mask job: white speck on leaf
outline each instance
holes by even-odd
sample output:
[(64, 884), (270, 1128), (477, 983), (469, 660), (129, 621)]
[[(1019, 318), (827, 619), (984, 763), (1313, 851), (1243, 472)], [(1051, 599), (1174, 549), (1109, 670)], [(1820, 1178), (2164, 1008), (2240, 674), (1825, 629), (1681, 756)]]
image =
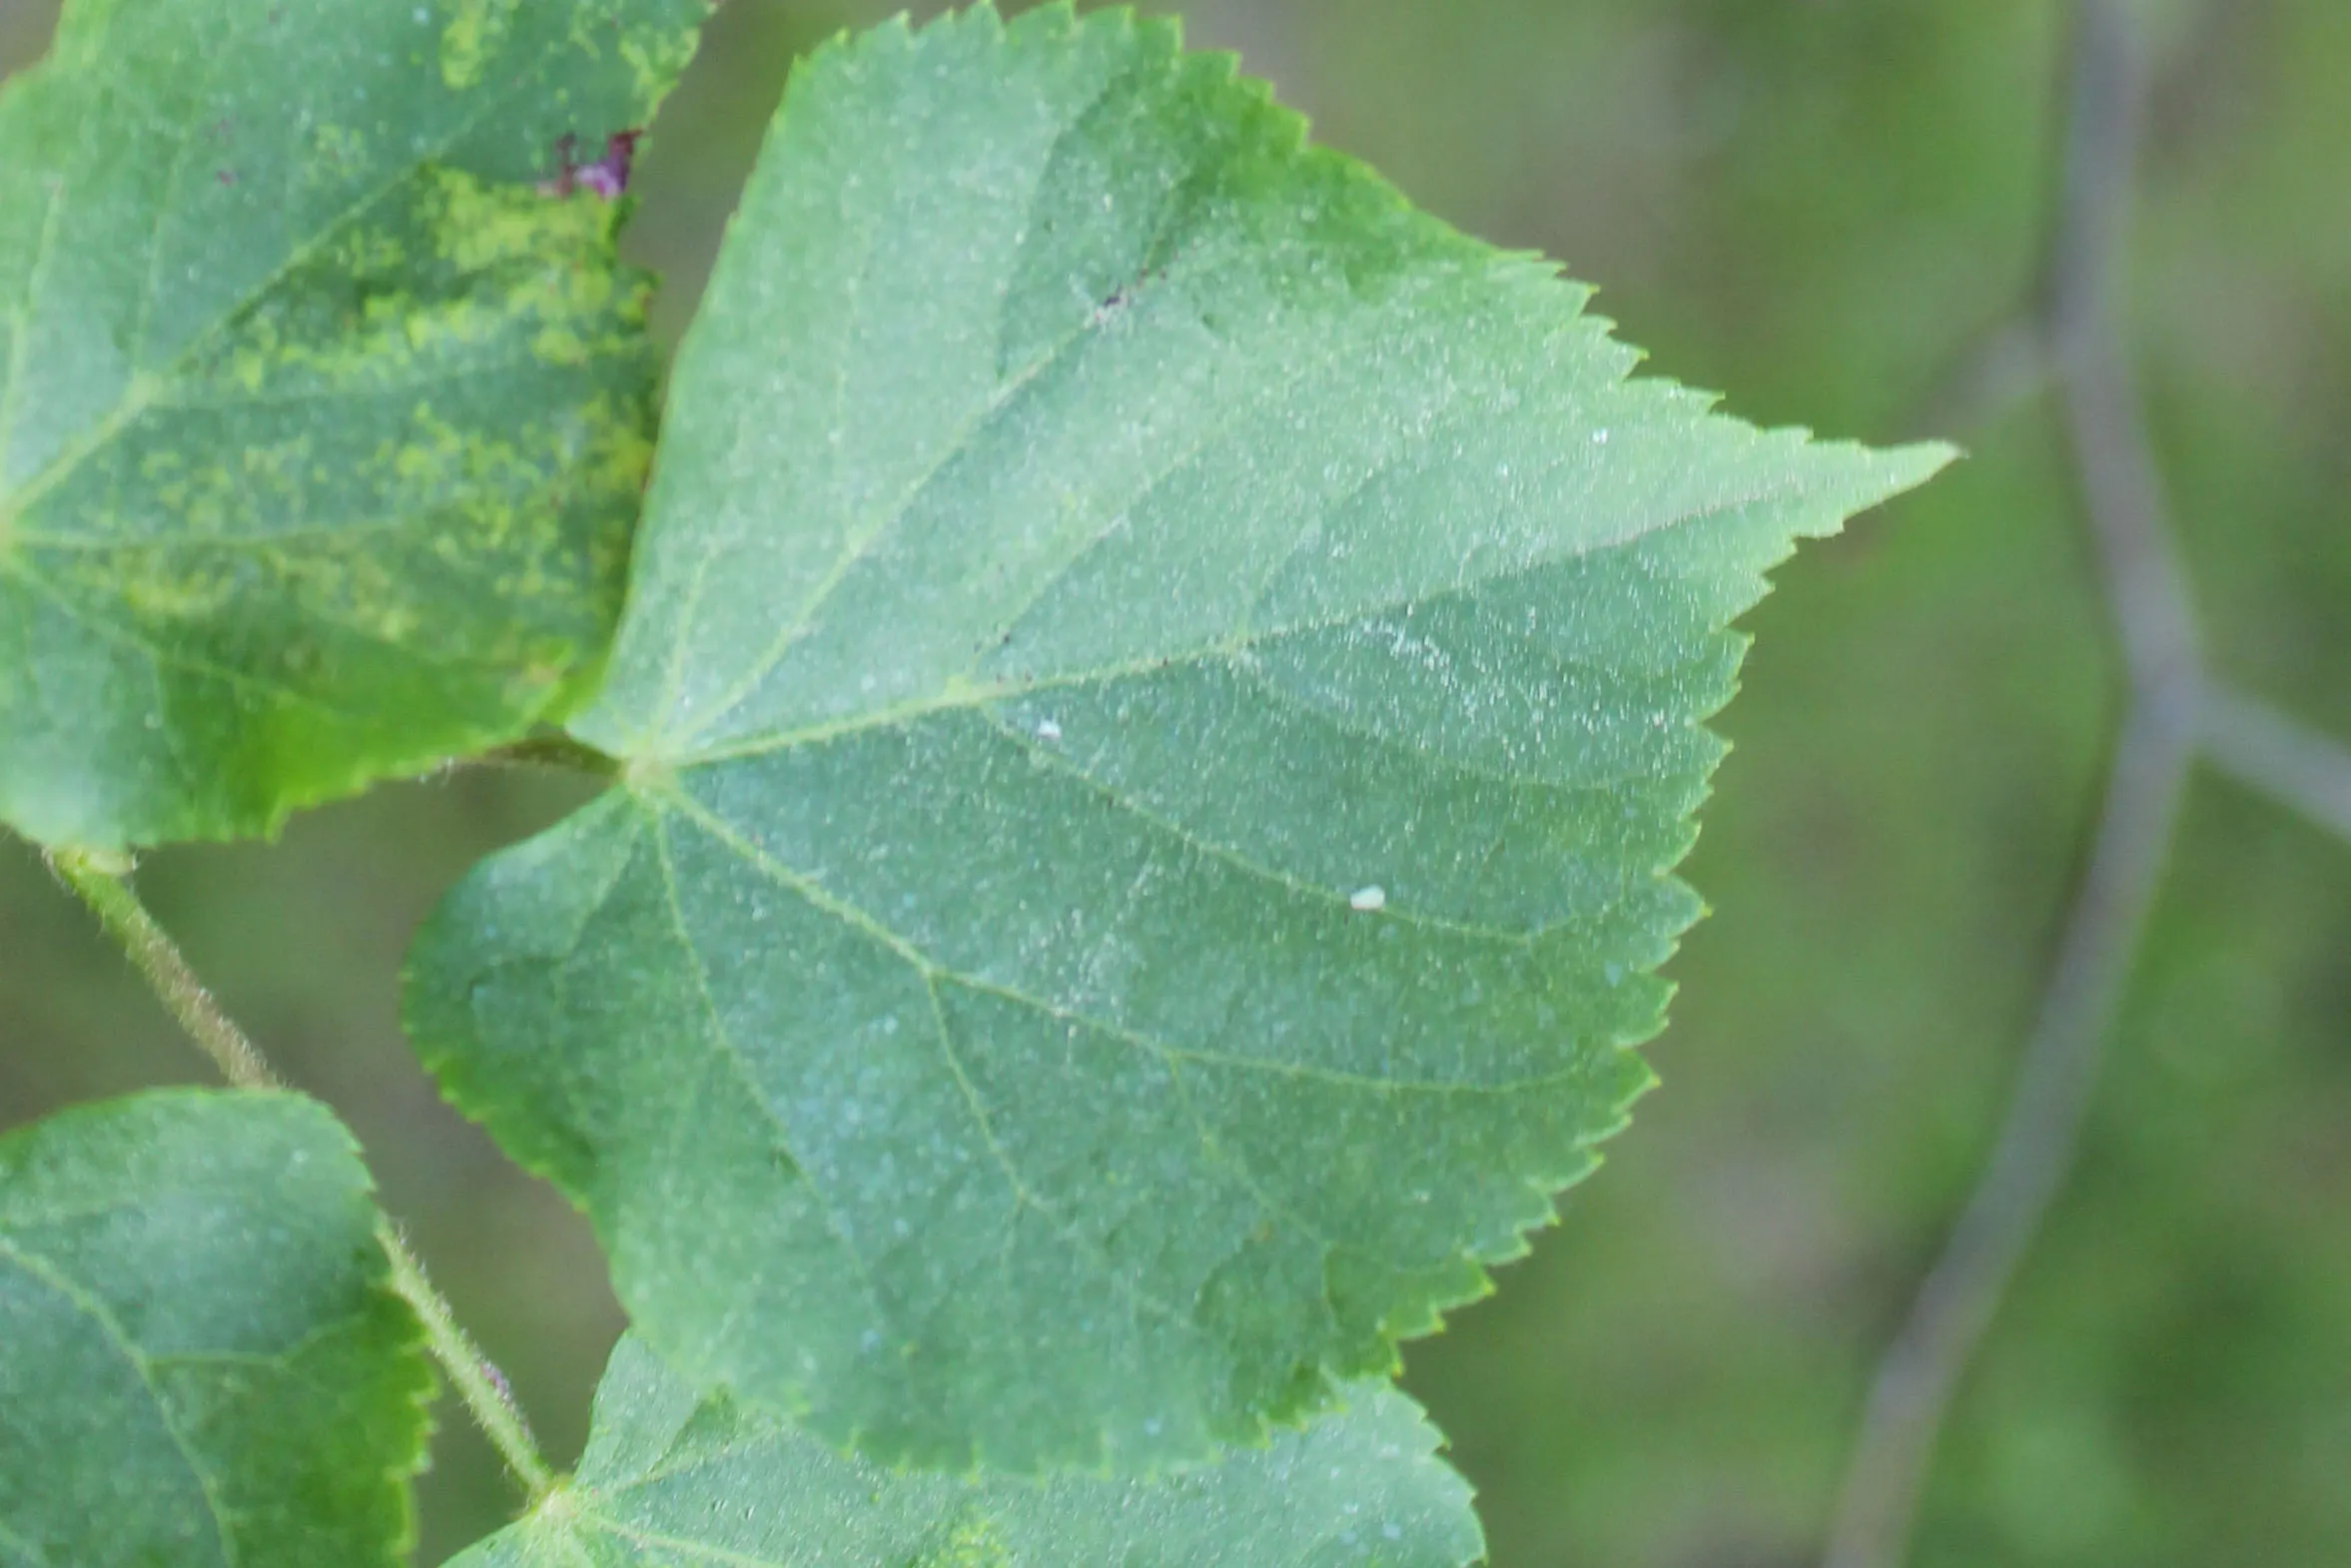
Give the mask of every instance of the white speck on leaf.
[(1349, 906), (1357, 912), (1370, 913), (1381, 911), (1386, 907), (1387, 895), (1383, 887), (1372, 885), (1357, 890), (1349, 899)]
[(1052, 719), (1046, 719), (1038, 724), (1036, 732), (1039, 738), (1046, 741), (1060, 741), (1064, 734), (1062, 726)]

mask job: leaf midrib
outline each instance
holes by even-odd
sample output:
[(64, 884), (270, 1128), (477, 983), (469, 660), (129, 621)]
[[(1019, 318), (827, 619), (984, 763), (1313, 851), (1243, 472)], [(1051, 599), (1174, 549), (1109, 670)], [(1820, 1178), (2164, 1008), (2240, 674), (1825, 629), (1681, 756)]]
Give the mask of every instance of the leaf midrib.
[(799, 726), (741, 742), (678, 755), (620, 755), (649, 776), (758, 757), (874, 730), (895, 728), (935, 714), (983, 708), (1047, 692), (1104, 683), (1221, 659), (1244, 662), (1258, 644), (1281, 638), (1347, 626), (1381, 613), (1464, 598), (1484, 588), (1553, 566), (1761, 505), (1808, 498), (1846, 485), (1817, 485), (1798, 479), (1716, 502), (1616, 534), (1575, 542), (1572, 546), (1465, 576), (1438, 590), (1420, 594), (1389, 594), (1321, 614), (1261, 626), (1245, 616), (1242, 628), (1222, 638), (1192, 646), (1029, 680), (982, 684), (967, 675), (954, 678), (947, 689), (934, 695)]

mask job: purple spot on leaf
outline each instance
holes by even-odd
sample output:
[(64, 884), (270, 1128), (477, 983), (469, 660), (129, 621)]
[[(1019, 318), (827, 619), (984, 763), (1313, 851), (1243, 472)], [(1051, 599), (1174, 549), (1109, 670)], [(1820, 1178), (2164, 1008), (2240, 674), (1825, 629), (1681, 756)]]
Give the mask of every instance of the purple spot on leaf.
[(636, 147), (643, 133), (638, 130), (628, 130), (609, 136), (603, 157), (582, 163), (578, 158), (578, 139), (568, 134), (557, 143), (558, 172), (554, 178), (539, 185), (540, 194), (553, 198), (564, 198), (584, 190), (608, 202), (616, 199), (627, 190), (632, 173)]

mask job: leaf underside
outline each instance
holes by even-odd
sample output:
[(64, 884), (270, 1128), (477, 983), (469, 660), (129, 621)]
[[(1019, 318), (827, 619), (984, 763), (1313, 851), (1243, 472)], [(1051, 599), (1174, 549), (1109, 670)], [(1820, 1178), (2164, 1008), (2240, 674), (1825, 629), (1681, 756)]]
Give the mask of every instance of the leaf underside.
[(986, 9), (829, 48), (799, 69), (682, 353), (609, 681), (572, 732), (621, 760), (623, 783), (566, 824), (478, 869), (426, 926), (408, 976), (410, 1032), (453, 1100), (589, 1211), (639, 1332), (690, 1381), (801, 1415), (820, 1436), (890, 1462), (1155, 1471), (1306, 1418), (1486, 1284), (1479, 1263), (1513, 1256), (1649, 1080), (1630, 1048), (1660, 1028), (1667, 988), (1652, 976), (1699, 905), (1671, 876), (1721, 747), (1700, 724), (1730, 696), (1743, 642), (1727, 629), (1795, 541), (1926, 477), (1948, 454), (1818, 444), (1711, 414), (1708, 398), (1647, 379), (1550, 267), (1455, 235), (1347, 160), (1304, 148), (1302, 124), (1166, 25), (1051, 6), (1007, 25)]
[(704, 1402), (633, 1337), (622, 1340), (599, 1390), (589, 1450), (573, 1483), (531, 1516), (455, 1560), (449, 1568), (625, 1568), (716, 1563), (755, 1568), (1187, 1568), (1220, 1562), (1282, 1568), (1458, 1568), (1479, 1558), (1481, 1544), (1466, 1485), (1432, 1456), (1436, 1436), (1409, 1401), (1383, 1385), (1350, 1390), (1354, 1407), (1261, 1450), (1233, 1454), (1212, 1468), (1155, 1482), (1073, 1477), (1042, 1484), (892, 1472), (843, 1457), (788, 1425), (747, 1411), (723, 1396)]
[(452, 0), (344, 6), (223, 0), (74, 0), (48, 62), (0, 91), (0, 820), (42, 843), (91, 847), (271, 832), (291, 809), (514, 737), (560, 701), (609, 636), (651, 440), (656, 361), (642, 330), (647, 284), (613, 260), (614, 210), (590, 195), (541, 195), (560, 138), (640, 125), (690, 45), (703, 0)]
[(68, 1113), (0, 1140), (0, 1562), (12, 1568), (310, 1568), (403, 1563), (413, 1534), (408, 1480), (422, 1465), (432, 1378), (411, 1313), (390, 1287), (367, 1176), (350, 1138), (321, 1106), (292, 1096), (168, 1091)]

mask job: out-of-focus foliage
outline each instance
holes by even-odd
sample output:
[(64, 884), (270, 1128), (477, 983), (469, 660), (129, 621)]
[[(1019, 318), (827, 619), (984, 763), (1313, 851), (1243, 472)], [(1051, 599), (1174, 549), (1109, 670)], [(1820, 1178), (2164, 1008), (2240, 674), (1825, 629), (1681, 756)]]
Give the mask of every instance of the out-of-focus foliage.
[[(1954, 435), (1976, 455), (1929, 492), (1788, 568), (1766, 609), (1694, 877), (1716, 909), (1670, 972), (1687, 987), (1655, 1058), (1667, 1085), (1501, 1293), (1410, 1353), (1411, 1377), (1475, 1483), (1499, 1568), (1763, 1568), (1812, 1560), (1872, 1362), (1979, 1162), (2091, 813), (2113, 705), (2104, 628), (2053, 408), (2030, 396), (1984, 418), (1960, 369), (2035, 284), (2057, 167), (2068, 8), (2054, 0), (1200, 0), (1193, 38), (1237, 48), (1342, 146), (1472, 233), (1560, 255), (1667, 375), (1740, 390), (1741, 412), (1872, 436)], [(2091, 1125), (2085, 1160), (1957, 1409), (1921, 1522), (1920, 1568), (2201, 1568), (2215, 1562), (2332, 1563), (2351, 1554), (2351, 851), (2229, 785), (2200, 780)], [(2148, 0), (2159, 85), (2133, 243), (2132, 330), (2217, 665), (2335, 734), (2351, 736), (2351, 441), (2350, 10), (2334, 0)], [(575, 1452), (616, 1317), (577, 1221), (437, 1106), (394, 1032), (392, 975), (409, 926), (472, 858), (550, 820), (570, 797), (534, 779), (468, 776), (301, 819), (280, 847), (177, 851), (149, 862), (144, 887), (236, 1009), (363, 1135), (386, 1193), (557, 1448)], [(22, 853), (0, 864), (0, 1124), (193, 1069), (195, 1060)], [(780, 83), (782, 52), (892, 7), (731, 0), (726, 45), (697, 67), (647, 158), (635, 254), (694, 277)], [(428, 1563), (502, 1516), (494, 1463), (451, 1411), (423, 1491)], [(26, 37), (26, 0), (7, 0), (0, 49)]]

